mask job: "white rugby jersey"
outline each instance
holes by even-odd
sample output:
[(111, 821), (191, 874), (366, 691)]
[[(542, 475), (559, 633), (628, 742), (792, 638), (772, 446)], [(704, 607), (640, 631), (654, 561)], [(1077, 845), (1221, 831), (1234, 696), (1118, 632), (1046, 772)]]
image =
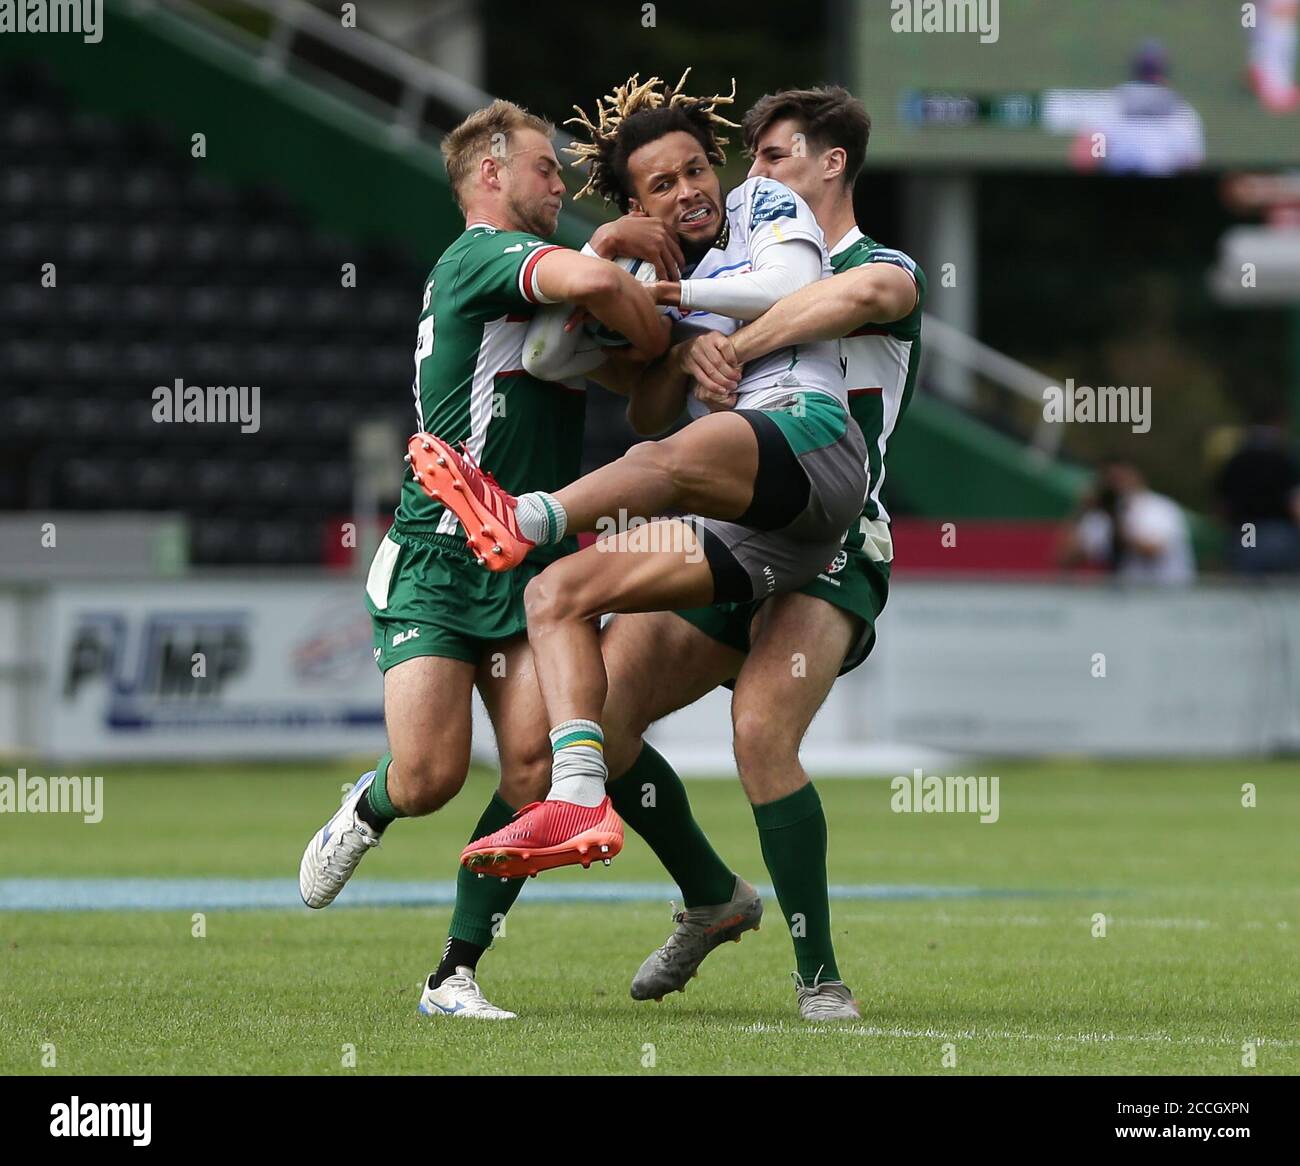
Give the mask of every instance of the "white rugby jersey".
[[(823, 234), (807, 204), (785, 185), (768, 178), (750, 178), (726, 197), (725, 226), (714, 246), (682, 277), (695, 280), (741, 275), (760, 267), (767, 249), (797, 240), (809, 241), (822, 252), (823, 278), (833, 274)], [(833, 340), (782, 348), (746, 364), (738, 390), (737, 408), (762, 409), (788, 397), (793, 390), (822, 391), (847, 407), (845, 384), (839, 361), (838, 342)], [(716, 331), (729, 335), (739, 329), (743, 322), (707, 311), (671, 309), (675, 342), (695, 332)], [(687, 401), (692, 416), (705, 415), (709, 408), (692, 396)]]

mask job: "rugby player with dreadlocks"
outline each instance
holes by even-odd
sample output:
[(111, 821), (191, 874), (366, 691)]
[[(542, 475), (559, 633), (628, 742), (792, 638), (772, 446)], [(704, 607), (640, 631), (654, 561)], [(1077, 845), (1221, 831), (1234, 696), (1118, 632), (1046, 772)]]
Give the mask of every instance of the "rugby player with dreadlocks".
[[(860, 665), (874, 647), (877, 620), (887, 598), (892, 551), (888, 516), (880, 496), (888, 440), (909, 404), (919, 361), (924, 275), (911, 258), (864, 235), (853, 220), (853, 187), (865, 157), (871, 121), (860, 103), (842, 87), (781, 91), (761, 98), (744, 117), (744, 143), (754, 162), (750, 175), (780, 178), (805, 199), (829, 240), (835, 275), (789, 297), (732, 336), (704, 332), (682, 356), (698, 377), (696, 393), (718, 408), (732, 404), (743, 361), (790, 340), (839, 336), (852, 413), (870, 442), (871, 490), (858, 523), (846, 533), (842, 548), (815, 578), (795, 592), (759, 602), (713, 605), (679, 612), (620, 615), (607, 624), (600, 639), (610, 687), (602, 715), (611, 798), (632, 827), (651, 838), (672, 817), (688, 838), (696, 828), (672, 798), (660, 809), (628, 797), (629, 791), (680, 789), (680, 781), (667, 762), (641, 740), (646, 728), (721, 684), (735, 685), (732, 709), (737, 767), (753, 811), (765, 861), (792, 939), (799, 1015), (813, 1022), (858, 1019), (858, 1005), (841, 977), (831, 931), (827, 871), (827, 824), (820, 800), (799, 759), (799, 744), (838, 676)], [(762, 905), (744, 879), (724, 902), (722, 875), (710, 900), (696, 875), (672, 935), (642, 963), (631, 984), (632, 997), (645, 1000), (683, 989), (718, 944), (758, 924)], [(550, 368), (542, 379), (569, 376), (558, 341), (569, 310), (561, 305), (539, 311), (534, 327), (544, 323)], [(525, 364), (536, 345), (526, 341)]]
[[(692, 398), (693, 423), (669, 437), (634, 447), (625, 457), (553, 493), (533, 492), (514, 497), (434, 435), (417, 435), (410, 447), (420, 485), (459, 516), (472, 549), (491, 571), (516, 567), (529, 553), (622, 510), (641, 517), (679, 508), (693, 513), (611, 536), (546, 568), (525, 589), (530, 641), (552, 729), (552, 788), (547, 800), (524, 809), (509, 825), (465, 849), (465, 863), (503, 875), (520, 875), (618, 853), (623, 829), (607, 795), (601, 718), (608, 682), (593, 617), (608, 612), (661, 611), (724, 602), (749, 602), (797, 588), (815, 577), (840, 547), (842, 535), (860, 512), (867, 492), (866, 443), (848, 411), (837, 343), (830, 340), (775, 349), (747, 364), (735, 388), (735, 408), (712, 412)], [(806, 202), (772, 178), (751, 177), (723, 202), (715, 166), (725, 160), (716, 107), (732, 98), (692, 98), (681, 92), (685, 76), (672, 91), (656, 78), (642, 85), (635, 77), (598, 105), (596, 121), (587, 118), (589, 187), (633, 211), (672, 224), (687, 260), (686, 278), (657, 285), (657, 300), (671, 308), (675, 336), (735, 332), (740, 321), (756, 319), (783, 298), (832, 274), (823, 235)], [(680, 343), (648, 371), (634, 369), (624, 380), (632, 425), (646, 435), (664, 430), (679, 416), (694, 378), (682, 361), (690, 346)]]

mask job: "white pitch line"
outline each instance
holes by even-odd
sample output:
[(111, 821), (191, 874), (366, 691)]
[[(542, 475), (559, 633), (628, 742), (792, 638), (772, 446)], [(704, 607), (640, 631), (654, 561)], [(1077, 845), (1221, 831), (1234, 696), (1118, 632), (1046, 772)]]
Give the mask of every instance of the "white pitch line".
[(965, 1040), (1014, 1040), (1041, 1043), (1094, 1044), (1119, 1043), (1141, 1043), (1202, 1046), (1207, 1047), (1237, 1047), (1249, 1039), (1261, 1046), (1288, 1048), (1300, 1047), (1300, 1040), (1253, 1036), (1214, 1038), (1195, 1036), (1178, 1037), (1163, 1033), (1145, 1034), (1088, 1033), (1072, 1034), (1047, 1034), (1000, 1030), (968, 1030), (946, 1032), (935, 1029), (914, 1029), (858, 1025), (807, 1025), (798, 1027), (788, 1026), (783, 1022), (756, 1022), (750, 1025), (734, 1026), (738, 1031), (752, 1033), (835, 1035), (878, 1038), (882, 1037), (953, 1042)]
[[(1255, 930), (1265, 929), (1288, 930), (1291, 924), (1286, 920), (1215, 920), (1187, 917), (1135, 917), (1106, 913), (1108, 927), (1131, 928), (1204, 930), (1219, 927)], [(1060, 926), (1062, 920), (1026, 915), (956, 915), (940, 912), (917, 917), (908, 917), (909, 926), (924, 923), (952, 926), (1022, 926), (1027, 927)], [(874, 912), (859, 912), (848, 906), (837, 910), (836, 917), (852, 918), (854, 922), (883, 924), (899, 922), (900, 916)], [(1081, 915), (1078, 919), (1090, 921), (1091, 915)]]

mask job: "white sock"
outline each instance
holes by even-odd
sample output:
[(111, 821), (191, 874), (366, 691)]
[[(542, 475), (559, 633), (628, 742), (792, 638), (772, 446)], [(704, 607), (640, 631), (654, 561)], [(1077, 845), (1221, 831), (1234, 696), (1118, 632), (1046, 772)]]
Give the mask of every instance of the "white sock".
[(603, 735), (599, 725), (591, 720), (575, 719), (561, 723), (551, 730), (550, 737), (553, 751), (552, 784), (547, 800), (558, 800), (590, 807), (598, 806), (606, 795), (607, 768), (603, 756)]
[(517, 498), (516, 519), (525, 538), (538, 545), (556, 544), (564, 538), (567, 528), (567, 514), (561, 504), (550, 494), (539, 491), (522, 494)]

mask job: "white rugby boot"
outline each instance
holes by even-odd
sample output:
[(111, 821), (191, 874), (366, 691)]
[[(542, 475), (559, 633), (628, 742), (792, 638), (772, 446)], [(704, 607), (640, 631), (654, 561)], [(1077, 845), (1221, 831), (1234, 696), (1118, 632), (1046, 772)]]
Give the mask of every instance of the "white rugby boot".
[(306, 906), (317, 909), (323, 908), (333, 901), (347, 882), (366, 853), (380, 844), (380, 836), (356, 814), (356, 806), (376, 776), (372, 770), (360, 778), (340, 807), (320, 831), (314, 835), (303, 853), (300, 865), (300, 894)]

